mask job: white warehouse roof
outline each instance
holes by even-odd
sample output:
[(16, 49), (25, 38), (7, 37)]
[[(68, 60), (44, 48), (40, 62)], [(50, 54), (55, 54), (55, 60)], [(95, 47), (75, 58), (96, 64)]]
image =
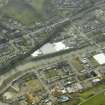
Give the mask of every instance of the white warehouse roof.
[(101, 54), (94, 55), (93, 58), (101, 65), (105, 64), (105, 54), (103, 53), (99, 53)]
[(69, 49), (69, 47), (65, 45), (63, 41), (59, 42), (53, 43), (48, 43), (44, 45), (38, 50), (31, 54), (31, 56), (35, 57), (41, 54), (45, 54), (43, 55), (48, 54), (49, 54), (53, 53), (64, 50)]

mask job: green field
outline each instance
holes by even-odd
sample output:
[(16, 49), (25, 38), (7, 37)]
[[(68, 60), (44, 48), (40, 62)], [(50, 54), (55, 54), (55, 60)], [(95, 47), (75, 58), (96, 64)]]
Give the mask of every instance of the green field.
[(30, 87), (31, 91), (40, 91), (44, 88), (43, 87), (39, 80), (37, 79), (33, 80), (31, 80), (27, 82), (28, 87)]
[(58, 74), (57, 70), (56, 70), (50, 69), (52, 70), (48, 70), (45, 75), (46, 78), (49, 79), (54, 77), (58, 75)]
[(45, 0), (32, 0), (32, 5), (37, 11), (42, 12)]
[(80, 105), (105, 105), (105, 93), (100, 93), (102, 94), (98, 94), (98, 95), (94, 97), (82, 104)]
[(22, 0), (9, 0), (8, 4), (3, 8), (2, 9), (2, 14), (5, 14), (3, 15), (11, 17), (13, 18), (28, 26), (31, 25), (36, 24), (34, 23), (39, 22), (43, 21), (44, 17), (43, 19), (43, 13), (44, 1), (46, 0), (32, 0), (32, 4), (30, 1), (30, 3), (25, 0), (21, 1)]
[[(105, 104), (102, 104), (102, 103), (105, 103), (105, 94), (100, 92), (105, 89), (105, 85), (104, 84), (99, 84), (85, 91), (83, 93), (80, 94), (80, 97), (81, 97), (81, 103), (84, 102), (86, 103), (80, 104), (80, 105), (105, 105)], [(99, 92), (100, 94), (97, 93)], [(90, 100), (88, 100), (89, 98)], [(87, 99), (88, 101), (86, 101)], [(97, 94), (98, 94), (98, 95)], [(96, 95), (96, 96), (95, 95)], [(94, 97), (95, 96), (95, 97)], [(93, 98), (92, 97), (93, 97)], [(86, 102), (85, 101), (86, 101)]]
[(80, 94), (80, 98), (81, 97), (84, 99), (90, 98), (88, 97), (91, 96), (93, 94), (97, 93), (97, 92), (102, 90), (105, 89), (105, 85), (103, 84), (98, 84), (100, 85), (96, 85), (96, 86), (89, 89)]

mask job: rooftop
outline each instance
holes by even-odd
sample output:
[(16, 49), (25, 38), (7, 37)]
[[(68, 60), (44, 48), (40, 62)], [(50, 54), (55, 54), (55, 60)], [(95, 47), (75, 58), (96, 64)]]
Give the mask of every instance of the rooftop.
[(99, 53), (101, 54), (94, 55), (93, 58), (101, 65), (105, 64), (105, 54), (103, 53)]
[(48, 43), (44, 45), (38, 50), (31, 54), (31, 56), (35, 57), (41, 54), (45, 54), (43, 55), (48, 54), (49, 54), (57, 52), (68, 49), (70, 48), (67, 46), (61, 41), (61, 42), (52, 43)]

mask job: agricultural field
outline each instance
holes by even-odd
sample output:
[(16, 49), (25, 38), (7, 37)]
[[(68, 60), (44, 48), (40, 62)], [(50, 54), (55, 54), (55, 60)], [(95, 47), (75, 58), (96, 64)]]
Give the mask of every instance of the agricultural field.
[(80, 104), (83, 105), (105, 105), (105, 93), (103, 93), (105, 92), (101, 93), (90, 99), (85, 102), (86, 103)]
[(93, 93), (94, 94), (98, 91), (105, 89), (105, 85), (103, 84), (98, 84), (100, 85), (96, 85), (96, 86), (91, 88), (80, 94), (81, 97), (85, 99), (86, 99), (90, 96), (89, 95)]
[[(105, 99), (105, 94), (104, 94), (105, 92), (102, 92), (105, 89), (105, 85), (104, 84), (98, 84), (98, 85), (96, 85), (95, 87), (93, 87), (80, 94), (81, 103), (84, 103), (79, 105), (105, 105), (103, 103), (105, 103), (105, 100), (104, 99)], [(102, 104), (101, 104), (102, 101)], [(86, 100), (87, 100), (87, 101)], [(86, 102), (85, 102), (86, 101)]]

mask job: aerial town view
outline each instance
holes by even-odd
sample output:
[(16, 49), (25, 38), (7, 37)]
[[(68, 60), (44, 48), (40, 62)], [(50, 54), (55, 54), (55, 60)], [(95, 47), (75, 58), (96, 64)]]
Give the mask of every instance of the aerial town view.
[(105, 0), (0, 0), (0, 105), (105, 105)]

